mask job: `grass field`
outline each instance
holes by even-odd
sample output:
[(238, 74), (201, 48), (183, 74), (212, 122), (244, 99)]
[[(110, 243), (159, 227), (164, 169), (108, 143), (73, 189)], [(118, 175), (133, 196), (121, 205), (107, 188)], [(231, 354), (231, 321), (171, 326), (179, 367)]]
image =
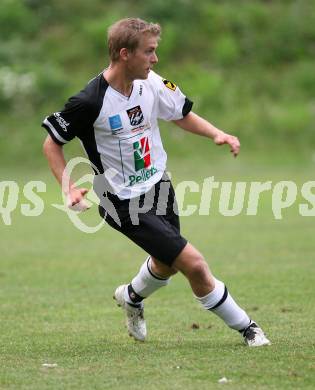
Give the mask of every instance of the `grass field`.
[[(182, 219), (183, 234), (203, 252), (216, 276), (225, 281), (234, 297), (264, 329), (273, 344), (269, 348), (249, 349), (244, 346), (239, 335), (229, 329), (214, 316), (202, 310), (194, 300), (185, 278), (177, 274), (168, 287), (159, 291), (146, 302), (146, 316), (149, 334), (146, 343), (136, 343), (127, 336), (122, 311), (113, 303), (112, 294), (116, 286), (131, 279), (146, 255), (133, 244), (106, 226), (95, 234), (82, 233), (74, 227), (66, 215), (52, 207), (51, 203), (61, 203), (58, 188), (47, 172), (2, 172), (1, 180), (17, 180), (21, 187), (29, 180), (41, 180), (47, 183), (47, 192), (41, 195), (45, 202), (44, 212), (39, 217), (24, 217), (18, 207), (12, 214), (12, 226), (0, 226), (1, 241), (0, 300), (1, 313), (0, 354), (0, 389), (217, 389), (224, 387), (235, 389), (311, 389), (315, 388), (314, 331), (314, 285), (315, 217), (301, 217), (298, 211), (299, 196), (295, 205), (284, 211), (282, 220), (275, 220), (271, 208), (271, 196), (267, 192), (262, 198), (257, 216), (247, 216), (244, 212), (236, 217), (224, 217), (216, 211), (217, 197), (213, 199), (213, 211), (210, 216), (193, 215)], [(212, 163), (206, 168), (198, 161), (171, 161), (175, 182), (192, 179), (200, 181), (204, 177), (213, 175), (219, 180), (295, 181), (298, 186), (314, 178), (314, 162), (280, 164), (246, 163), (241, 160), (224, 159), (218, 163)], [(83, 218), (92, 225), (99, 222), (95, 206)], [(189, 194), (187, 202), (197, 202), (199, 194)], [(219, 385), (217, 380), (226, 376), (231, 382)], [(44, 368), (43, 363), (57, 363), (56, 368)], [(192, 323), (198, 324), (200, 329), (192, 329)], [(19, 203), (26, 202), (21, 195)]]

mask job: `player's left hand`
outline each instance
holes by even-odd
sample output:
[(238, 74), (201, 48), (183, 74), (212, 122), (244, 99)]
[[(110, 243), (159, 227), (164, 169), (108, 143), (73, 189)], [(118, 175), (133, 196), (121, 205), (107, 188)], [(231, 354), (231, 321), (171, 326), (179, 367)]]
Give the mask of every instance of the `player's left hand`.
[(227, 144), (230, 146), (230, 150), (234, 157), (235, 157), (239, 154), (240, 148), (240, 143), (238, 138), (234, 136), (220, 131), (213, 139), (213, 140), (216, 145), (220, 145)]

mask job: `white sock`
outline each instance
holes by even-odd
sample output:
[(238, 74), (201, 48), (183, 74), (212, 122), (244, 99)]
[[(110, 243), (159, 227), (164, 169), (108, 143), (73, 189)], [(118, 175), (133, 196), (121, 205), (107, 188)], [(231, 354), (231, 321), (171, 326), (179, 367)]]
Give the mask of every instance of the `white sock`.
[(142, 299), (146, 298), (160, 288), (169, 284), (171, 278), (164, 279), (156, 275), (152, 272), (151, 263), (151, 257), (148, 257), (141, 267), (138, 274), (134, 277), (132, 281), (125, 290), (125, 299), (128, 303), (135, 304), (139, 304), (142, 300)]
[(196, 298), (206, 310), (210, 310), (221, 318), (227, 325), (233, 329), (238, 330), (243, 330), (249, 325), (251, 321), (247, 314), (243, 309), (239, 307), (229, 293), (223, 282), (215, 279), (215, 287), (210, 293), (203, 297), (196, 297)]

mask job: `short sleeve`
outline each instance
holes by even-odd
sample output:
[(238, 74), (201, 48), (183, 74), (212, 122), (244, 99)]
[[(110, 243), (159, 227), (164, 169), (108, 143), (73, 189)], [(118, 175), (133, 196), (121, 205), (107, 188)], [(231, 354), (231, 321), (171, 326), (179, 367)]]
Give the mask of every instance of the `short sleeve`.
[(156, 89), (158, 97), (158, 110), (157, 114), (158, 118), (168, 121), (181, 119), (185, 116), (190, 112), (192, 108), (193, 102), (186, 97), (182, 92), (178, 86), (172, 82), (163, 78), (156, 74), (154, 74), (152, 80)]
[(88, 112), (88, 104), (86, 100), (81, 93), (77, 95), (70, 98), (64, 107), (62, 111), (56, 112), (45, 118), (42, 125), (48, 132), (53, 139), (57, 144), (62, 145), (66, 144), (83, 131), (87, 124)]

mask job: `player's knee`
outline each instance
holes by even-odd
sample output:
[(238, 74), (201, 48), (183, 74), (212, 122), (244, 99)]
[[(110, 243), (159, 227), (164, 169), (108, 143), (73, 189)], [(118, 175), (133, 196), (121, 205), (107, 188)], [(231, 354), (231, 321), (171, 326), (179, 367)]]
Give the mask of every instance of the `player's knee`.
[(190, 244), (189, 243), (175, 261), (173, 267), (182, 272), (186, 277), (191, 278), (198, 278), (205, 275), (209, 273), (209, 269), (207, 264), (204, 258), (201, 253)]
[(189, 266), (187, 272), (190, 276), (195, 277), (199, 277), (204, 275), (209, 272), (208, 266), (202, 255), (198, 254), (191, 258), (191, 260), (189, 262)]

